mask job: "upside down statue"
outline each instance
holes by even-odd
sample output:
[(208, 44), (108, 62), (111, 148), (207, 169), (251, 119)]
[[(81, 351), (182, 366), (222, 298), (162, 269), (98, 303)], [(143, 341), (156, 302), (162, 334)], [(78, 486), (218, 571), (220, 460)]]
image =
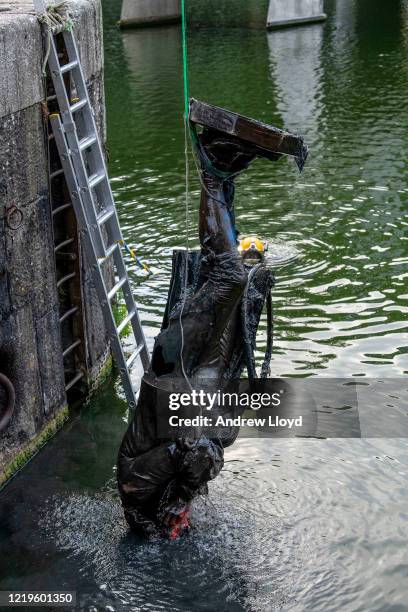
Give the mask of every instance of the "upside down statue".
[[(213, 106), (191, 100), (189, 117), (201, 170), (202, 187), (199, 214), (199, 235), (201, 248), (197, 251), (176, 250), (173, 254), (173, 271), (161, 331), (155, 341), (150, 368), (142, 380), (137, 409), (120, 446), (117, 469), (118, 486), (126, 519), (132, 529), (146, 534), (161, 532), (174, 538), (189, 528), (189, 513), (192, 500), (198, 495), (207, 493), (207, 483), (218, 475), (223, 466), (224, 449), (235, 441), (239, 428), (232, 428), (210, 439), (199, 433), (192, 438), (166, 439), (157, 434), (156, 391), (170, 379), (213, 379), (226, 382), (239, 378), (246, 367), (249, 379), (256, 377), (254, 354), (256, 334), (263, 307), (267, 304), (269, 325), (272, 318), (270, 290), (274, 282), (273, 274), (264, 261), (264, 243), (255, 236), (239, 241), (234, 216), (234, 178), (244, 170), (259, 156), (275, 161), (285, 154), (294, 157), (301, 170), (307, 155), (307, 149), (301, 138)], [(271, 334), (269, 334), (261, 376), (268, 376), (271, 351)], [(198, 134), (196, 128), (199, 124), (202, 131)]]

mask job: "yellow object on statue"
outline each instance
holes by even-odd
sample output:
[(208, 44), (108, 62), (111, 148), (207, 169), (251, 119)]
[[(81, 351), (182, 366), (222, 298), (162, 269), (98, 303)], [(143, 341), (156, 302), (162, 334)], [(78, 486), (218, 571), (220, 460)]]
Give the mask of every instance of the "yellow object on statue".
[(253, 250), (262, 253), (265, 251), (265, 243), (255, 236), (249, 236), (244, 238), (239, 241), (238, 252), (243, 253)]

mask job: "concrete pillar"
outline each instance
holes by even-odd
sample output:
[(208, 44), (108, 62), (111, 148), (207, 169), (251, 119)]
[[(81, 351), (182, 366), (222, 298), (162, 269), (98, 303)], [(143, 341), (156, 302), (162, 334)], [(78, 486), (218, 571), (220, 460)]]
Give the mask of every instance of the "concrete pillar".
[(267, 21), (267, 25), (268, 29), (277, 28), (294, 25), (301, 25), (307, 23), (321, 21), (327, 18), (323, 11), (323, 0), (270, 0)]
[[(44, 82), (41, 72), (43, 57), (41, 30), (32, 6), (27, 0), (13, 0), (2, 3), (0, 13), (0, 369), (12, 382), (16, 391), (16, 401), (14, 413), (6, 429), (0, 432), (0, 485), (36, 451), (63, 421), (67, 414), (60, 318), (61, 294), (57, 288), (57, 271), (54, 250), (55, 232), (66, 231), (64, 220), (53, 222), (50, 197), (46, 137), (46, 122), (42, 103), (45, 99)], [(102, 18), (100, 0), (68, 0), (67, 5), (75, 25), (74, 29), (100, 136), (105, 139), (105, 121), (103, 83)], [(82, 297), (83, 334), (81, 341), (84, 351), (84, 380), (92, 383), (109, 359), (109, 348), (100, 306), (90, 276), (89, 266), (81, 254), (79, 292)], [(16, 205), (23, 214), (10, 222), (5, 213)], [(0, 413), (4, 405), (0, 389)]]
[(120, 24), (123, 27), (138, 27), (159, 25), (178, 22), (181, 18), (181, 0), (123, 0)]

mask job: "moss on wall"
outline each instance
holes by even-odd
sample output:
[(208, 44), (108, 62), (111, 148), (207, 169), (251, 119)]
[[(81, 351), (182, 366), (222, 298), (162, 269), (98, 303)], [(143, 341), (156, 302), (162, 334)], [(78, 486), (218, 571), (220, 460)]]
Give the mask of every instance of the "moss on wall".
[(97, 391), (102, 385), (110, 379), (112, 374), (113, 368), (113, 361), (111, 353), (109, 352), (100, 369), (91, 387), (89, 395), (91, 395)]
[[(69, 420), (70, 412), (67, 404), (49, 421), (37, 436), (16, 452), (12, 458), (2, 468), (0, 472), (0, 490), (5, 486), (10, 479), (30, 461), (63, 426)], [(110, 380), (113, 369), (113, 360), (109, 351), (92, 385), (89, 394), (88, 399), (104, 384)]]
[(47, 424), (39, 434), (24, 447), (20, 449), (2, 470), (0, 473), (0, 488), (2, 488), (8, 480), (18, 472), (46, 443), (50, 438), (54, 436), (57, 432), (69, 418), (69, 410), (68, 406), (66, 406), (56, 414)]

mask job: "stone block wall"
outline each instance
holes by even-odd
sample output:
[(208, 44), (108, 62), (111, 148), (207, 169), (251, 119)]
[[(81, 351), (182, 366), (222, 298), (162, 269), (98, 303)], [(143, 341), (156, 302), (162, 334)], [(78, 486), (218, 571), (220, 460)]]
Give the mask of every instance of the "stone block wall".
[[(56, 283), (52, 218), (50, 201), (45, 121), (43, 116), (44, 80), (42, 75), (43, 49), (40, 27), (29, 0), (14, 0), (1, 4), (0, 11), (0, 371), (10, 378), (16, 390), (15, 411), (6, 429), (0, 432), (0, 486), (53, 431), (65, 417), (67, 407), (59, 318), (59, 301)], [(102, 19), (100, 0), (71, 0), (67, 3), (75, 24), (75, 33), (100, 135), (105, 141), (105, 109), (104, 105)], [(109, 359), (109, 347), (99, 305), (86, 262), (81, 255), (81, 291), (84, 304), (83, 313), (85, 364), (85, 379), (90, 385)], [(5, 219), (5, 213), (15, 204), (22, 212), (21, 224), (15, 229), (9, 226), (18, 225), (19, 217)], [(2, 398), (0, 389), (0, 412)]]

